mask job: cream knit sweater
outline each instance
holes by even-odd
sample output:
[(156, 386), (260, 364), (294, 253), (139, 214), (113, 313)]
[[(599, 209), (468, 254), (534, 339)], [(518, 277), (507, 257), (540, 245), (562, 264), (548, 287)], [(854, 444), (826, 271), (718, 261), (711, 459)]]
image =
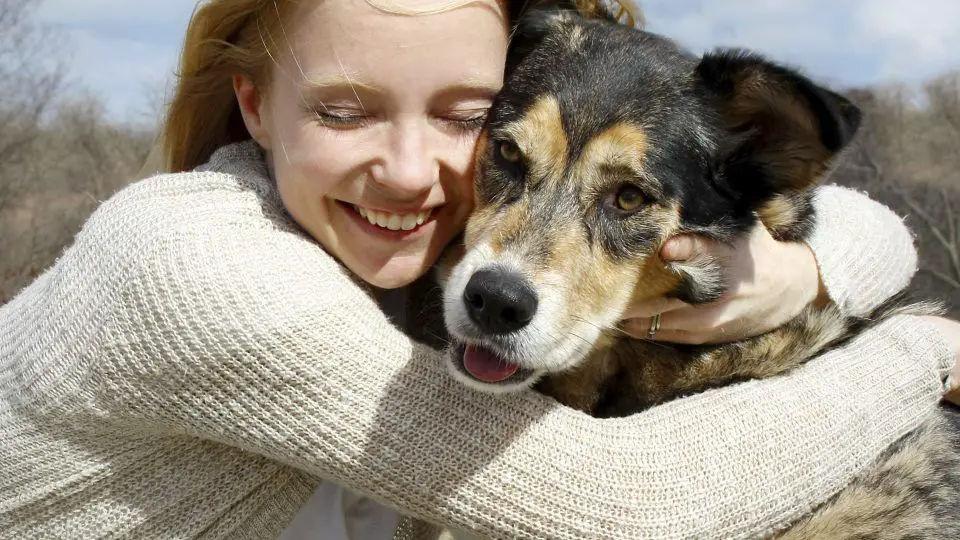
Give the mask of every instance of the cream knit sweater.
[[(559, 406), (535, 393), (493, 397), (463, 388), (445, 373), (438, 352), (416, 343), (394, 328), (374, 303), (330, 257), (288, 220), (252, 143), (225, 146), (198, 172), (155, 177), (132, 185), (103, 204), (57, 263), (0, 310), (0, 538), (275, 538), (321, 479), (333, 481), (426, 520), (496, 538), (560, 538), (564, 539), (738, 537), (761, 534), (791, 521), (835, 492), (934, 407), (953, 356), (934, 329), (919, 319), (900, 316), (784, 377), (707, 392), (626, 419), (598, 420)], [(916, 263), (909, 234), (896, 216), (856, 192), (824, 187), (817, 202), (822, 226), (812, 241), (831, 295), (854, 313), (868, 308), (907, 283)]]

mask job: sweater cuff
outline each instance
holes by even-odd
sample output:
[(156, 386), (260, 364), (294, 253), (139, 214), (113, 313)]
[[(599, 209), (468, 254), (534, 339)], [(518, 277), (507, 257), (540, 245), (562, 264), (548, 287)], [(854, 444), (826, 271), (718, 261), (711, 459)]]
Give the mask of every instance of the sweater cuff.
[(815, 191), (813, 204), (817, 215), (814, 230), (807, 243), (816, 257), (822, 281), (830, 298), (847, 316), (863, 316), (906, 287), (917, 270), (917, 254), (911, 234), (901, 218), (887, 207), (854, 190), (837, 186), (824, 186)]
[(956, 361), (955, 354), (942, 334), (933, 324), (921, 316), (909, 315), (898, 315), (883, 323), (885, 330), (903, 356), (934, 362), (929, 366), (936, 374), (943, 387), (941, 391), (946, 392), (948, 388), (948, 379)]

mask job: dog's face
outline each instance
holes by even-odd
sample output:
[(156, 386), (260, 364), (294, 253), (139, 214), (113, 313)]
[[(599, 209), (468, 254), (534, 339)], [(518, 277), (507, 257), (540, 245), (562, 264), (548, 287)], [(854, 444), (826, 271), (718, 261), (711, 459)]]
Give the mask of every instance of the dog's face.
[(714, 300), (723, 290), (720, 274), (710, 260), (667, 265), (657, 255), (665, 239), (682, 232), (697, 232), (727, 242), (748, 231), (759, 215), (784, 238), (802, 237), (809, 220), (807, 190), (821, 178), (833, 156), (848, 142), (859, 122), (859, 112), (849, 102), (788, 70), (743, 53), (719, 53), (696, 59), (662, 37), (601, 21), (588, 21), (561, 11), (545, 10), (531, 14), (519, 28), (508, 63), (508, 82), (493, 107), (478, 153), (476, 187), (477, 207), (464, 232), (465, 255), (455, 266), (444, 270), (444, 316), (456, 346), (449, 357), (452, 372), (465, 383), (490, 391), (508, 391), (529, 386), (543, 375), (571, 369), (608, 338), (631, 300), (670, 295), (695, 304)]

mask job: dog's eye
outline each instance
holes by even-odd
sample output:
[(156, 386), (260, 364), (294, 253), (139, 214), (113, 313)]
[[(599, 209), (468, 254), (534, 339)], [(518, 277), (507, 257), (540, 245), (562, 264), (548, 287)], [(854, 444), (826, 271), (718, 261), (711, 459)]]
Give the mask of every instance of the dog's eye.
[(516, 164), (520, 162), (522, 156), (518, 147), (513, 143), (505, 141), (500, 141), (498, 151), (501, 157), (508, 162)]
[(629, 212), (637, 210), (644, 202), (644, 198), (642, 193), (637, 187), (630, 185), (625, 185), (616, 193), (616, 206), (621, 210)]

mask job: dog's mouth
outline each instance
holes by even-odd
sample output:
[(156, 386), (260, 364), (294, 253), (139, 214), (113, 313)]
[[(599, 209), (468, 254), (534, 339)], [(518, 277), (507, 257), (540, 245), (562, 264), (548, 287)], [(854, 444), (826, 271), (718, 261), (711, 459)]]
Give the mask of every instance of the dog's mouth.
[(451, 362), (460, 374), (474, 381), (485, 385), (504, 386), (524, 385), (537, 375), (535, 371), (521, 366), (506, 359), (492, 350), (483, 346), (474, 344), (461, 344), (451, 351)]

